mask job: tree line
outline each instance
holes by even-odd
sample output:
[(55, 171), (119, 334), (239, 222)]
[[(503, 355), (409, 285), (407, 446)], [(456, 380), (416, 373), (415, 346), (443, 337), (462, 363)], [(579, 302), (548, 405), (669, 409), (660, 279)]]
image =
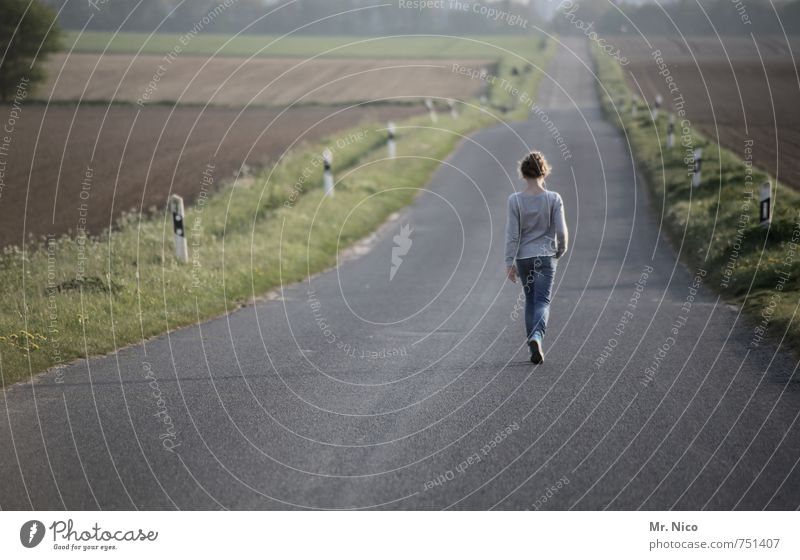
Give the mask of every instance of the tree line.
[[(246, 28), (246, 33), (261, 34), (273, 34), (295, 32), (299, 34), (378, 35), (424, 33), (454, 34), (521, 33), (525, 31), (525, 27), (508, 25), (509, 18), (490, 19), (462, 6), (485, 5), (532, 22), (535, 14), (529, 6), (510, 0), (491, 1), (459, 0), (461, 9), (453, 9), (455, 0), (438, 0), (419, 9), (419, 2), (391, 0), (229, 0), (230, 6), (220, 13), (206, 31), (218, 33), (237, 33)], [(82, 29), (91, 15), (87, 30), (103, 30), (181, 32), (191, 28), (202, 17), (222, 4), (224, 0), (100, 0), (41, 0), (46, 4), (60, 12), (58, 24), (67, 29)]]
[(608, 0), (552, 0), (559, 7), (549, 26), (560, 34), (576, 35), (584, 32), (574, 24), (579, 20), (587, 24), (593, 23), (592, 29), (601, 35), (635, 34), (654, 35), (715, 36), (715, 31), (721, 35), (736, 35), (749, 36), (750, 32), (758, 35), (775, 34), (800, 34), (800, 0), (785, 1), (753, 0), (692, 0), (662, 1), (658, 3), (631, 4), (624, 2), (613, 3)]

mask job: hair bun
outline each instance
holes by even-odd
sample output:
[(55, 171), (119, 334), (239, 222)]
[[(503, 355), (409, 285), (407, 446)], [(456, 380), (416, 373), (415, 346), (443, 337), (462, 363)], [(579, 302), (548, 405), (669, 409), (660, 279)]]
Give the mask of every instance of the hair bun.
[(534, 179), (545, 178), (550, 174), (551, 170), (550, 166), (542, 153), (538, 151), (531, 151), (520, 163), (520, 172), (523, 178)]

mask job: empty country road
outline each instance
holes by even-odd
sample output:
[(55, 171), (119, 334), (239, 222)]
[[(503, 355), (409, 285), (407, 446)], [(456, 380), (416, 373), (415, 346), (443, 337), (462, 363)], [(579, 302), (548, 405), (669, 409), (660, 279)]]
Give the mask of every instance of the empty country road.
[[(542, 81), (538, 110), (527, 121), (488, 128), (464, 140), (411, 205), (380, 231), (365, 253), (307, 281), (282, 288), (279, 296), (107, 356), (79, 362), (5, 390), (0, 418), (0, 508), (5, 509), (423, 509), (662, 510), (796, 509), (800, 504), (800, 391), (791, 380), (798, 358), (767, 342), (753, 347), (754, 327), (704, 284), (703, 269), (688, 270), (660, 231), (658, 214), (637, 178), (625, 136), (602, 117), (586, 44), (572, 40), (561, 47)], [(558, 265), (544, 364), (536, 367), (527, 360), (519, 286), (505, 281), (503, 258), (506, 199), (524, 186), (517, 177), (517, 162), (532, 148), (544, 151), (555, 169), (547, 185), (562, 195), (573, 243)]]

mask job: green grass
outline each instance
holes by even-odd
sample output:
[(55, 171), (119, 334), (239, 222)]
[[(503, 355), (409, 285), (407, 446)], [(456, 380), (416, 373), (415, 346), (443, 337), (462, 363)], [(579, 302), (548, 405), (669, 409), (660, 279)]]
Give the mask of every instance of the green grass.
[[(783, 343), (800, 350), (800, 321), (793, 317), (800, 299), (800, 234), (800, 193), (776, 182), (764, 172), (754, 168), (751, 188), (753, 196), (748, 204), (745, 176), (744, 153), (738, 155), (692, 130), (690, 147), (703, 147), (702, 184), (693, 189), (687, 173), (680, 133), (680, 118), (676, 122), (675, 148), (666, 148), (667, 116), (662, 113), (654, 125), (646, 110), (639, 109), (636, 118), (631, 113), (631, 94), (622, 69), (613, 59), (594, 50), (599, 78), (606, 91), (600, 90), (603, 107), (608, 117), (625, 131), (633, 149), (638, 168), (643, 174), (657, 204), (656, 213), (663, 216), (665, 229), (684, 260), (694, 267), (702, 267), (710, 273), (706, 285), (719, 292), (729, 301), (741, 305), (752, 320), (751, 327), (766, 326), (766, 335), (776, 342), (785, 336)], [(774, 210), (772, 224), (768, 231), (759, 225), (759, 186), (768, 179), (772, 181)]]
[[(375, 123), (341, 132), (323, 142), (302, 147), (250, 178), (222, 185), (219, 191), (187, 210), (185, 222), (191, 257), (186, 265), (174, 259), (171, 217), (149, 218), (128, 214), (113, 231), (85, 242), (67, 237), (24, 248), (6, 248), (0, 256), (0, 375), (5, 386), (45, 370), (84, 356), (101, 354), (178, 327), (216, 316), (282, 284), (295, 282), (335, 264), (338, 249), (345, 248), (377, 228), (392, 213), (410, 203), (438, 166), (437, 160), (447, 157), (464, 135), (498, 122), (499, 116), (475, 108), (463, 109), (457, 121), (443, 112), (434, 130), (426, 115), (398, 123), (398, 160), (385, 160), (385, 132)], [(362, 130), (368, 130), (364, 137), (334, 150), (338, 184), (334, 198), (323, 197), (320, 166), (308, 165), (324, 146), (332, 146)], [(532, 70), (510, 79), (533, 96), (541, 74)], [(300, 177), (308, 175), (291, 207), (285, 205)], [(553, 51), (550, 46), (545, 51), (533, 49), (530, 54), (543, 64)], [(513, 107), (505, 92), (491, 92), (496, 102)], [(527, 110), (521, 105), (503, 118), (523, 117)], [(344, 220), (357, 204), (358, 210)]]
[(115, 36), (109, 32), (87, 32), (79, 37), (79, 32), (66, 32), (63, 42), (66, 51), (75, 43), (75, 52), (137, 53), (141, 47), (143, 54), (165, 55), (177, 46), (181, 46), (183, 55), (251, 56), (270, 57), (308, 57), (320, 55), (331, 57), (384, 58), (484, 58), (495, 59), (515, 53), (528, 53), (531, 49), (531, 43), (542, 41), (527, 35), (507, 35), (477, 36), (468, 38), (413, 36), (372, 38), (360, 36), (302, 36), (296, 35), (283, 38), (266, 35), (241, 35), (234, 37), (223, 34), (198, 34), (183, 45), (180, 40), (181, 34), (156, 33), (149, 39), (146, 33), (120, 33)]

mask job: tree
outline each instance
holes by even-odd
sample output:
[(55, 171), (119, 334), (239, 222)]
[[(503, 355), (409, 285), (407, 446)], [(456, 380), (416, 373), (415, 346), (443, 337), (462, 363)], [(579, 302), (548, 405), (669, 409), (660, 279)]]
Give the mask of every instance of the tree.
[(13, 95), (19, 84), (26, 80), (31, 86), (45, 77), (40, 64), (49, 53), (59, 50), (60, 30), (55, 24), (55, 13), (35, 0), (0, 0), (0, 57), (0, 100), (5, 101)]

